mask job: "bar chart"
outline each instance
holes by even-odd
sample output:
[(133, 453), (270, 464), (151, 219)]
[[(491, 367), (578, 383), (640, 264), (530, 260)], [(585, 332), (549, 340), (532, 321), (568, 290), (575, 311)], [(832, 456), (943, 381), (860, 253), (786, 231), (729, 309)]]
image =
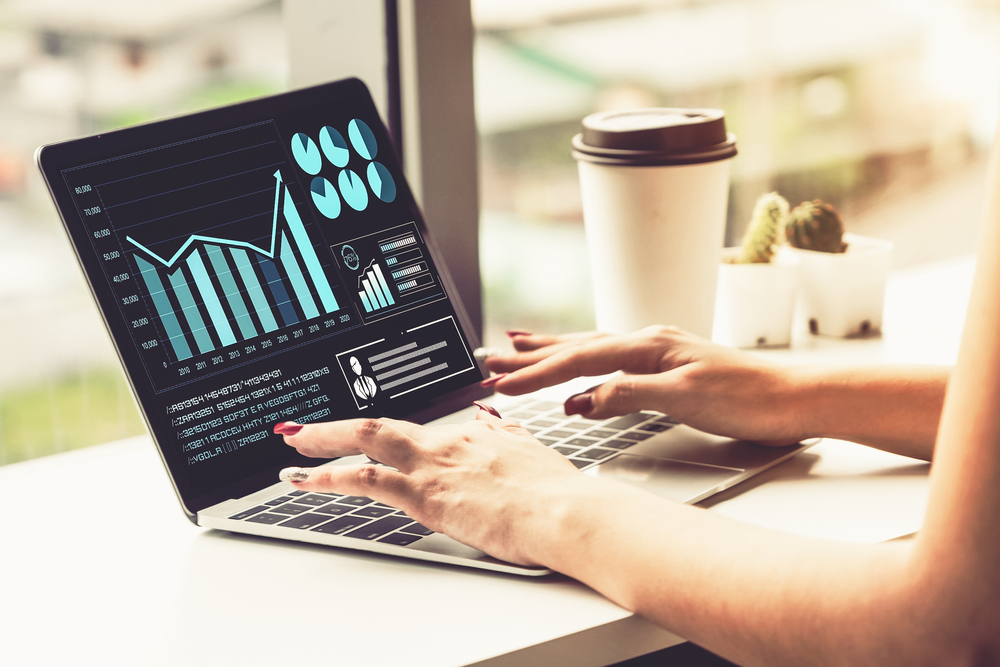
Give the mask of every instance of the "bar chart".
[[(250, 356), (260, 356), (361, 324), (317, 224), (302, 214), (307, 191), (294, 178), (275, 128), (264, 123), (95, 165), (74, 178), (86, 177), (96, 204), (84, 209), (96, 212), (86, 219), (104, 259), (107, 272), (121, 278), (117, 292), (137, 346), (156, 385), (165, 385), (181, 376), (195, 376), (238, 363)], [(310, 154), (319, 150), (303, 144), (302, 149)]]
[(445, 292), (427, 253), (425, 243), (415, 223), (410, 222), (391, 229), (352, 240), (346, 244), (332, 247), (334, 256), (344, 260), (341, 265), (344, 275), (355, 275), (357, 302), (362, 319), (368, 322), (411, 309), (445, 297)]

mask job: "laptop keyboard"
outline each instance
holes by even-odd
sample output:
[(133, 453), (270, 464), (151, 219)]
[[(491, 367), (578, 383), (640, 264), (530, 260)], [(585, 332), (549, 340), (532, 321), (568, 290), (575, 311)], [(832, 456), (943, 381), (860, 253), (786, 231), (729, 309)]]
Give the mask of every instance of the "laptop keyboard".
[[(434, 533), (399, 510), (364, 497), (327, 493), (313, 493), (296, 490), (278, 496), (259, 505), (232, 515), (229, 519), (281, 526), (385, 543), (400, 546), (406, 546)], [(668, 416), (654, 412), (643, 412), (602, 420), (592, 420), (565, 416), (562, 403), (537, 400), (527, 400), (508, 409), (504, 419), (518, 422), (541, 442), (563, 455), (578, 468), (583, 469), (605, 462), (644, 440), (673, 427), (679, 422)]]

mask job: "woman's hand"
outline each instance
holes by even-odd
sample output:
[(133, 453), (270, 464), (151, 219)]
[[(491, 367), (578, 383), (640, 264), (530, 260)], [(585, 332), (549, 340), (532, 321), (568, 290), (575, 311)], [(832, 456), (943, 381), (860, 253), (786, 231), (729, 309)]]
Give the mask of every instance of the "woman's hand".
[(560, 454), (544, 446), (519, 425), (501, 419), (482, 409), (476, 420), (460, 425), (429, 427), (388, 419), (360, 419), (306, 425), (292, 435), (284, 435), (285, 442), (306, 456), (325, 457), (362, 453), (387, 465), (329, 466), (309, 469), (306, 480), (292, 482), (300, 490), (360, 495), (400, 509), (419, 523), (508, 562), (530, 565), (542, 564), (535, 549), (544, 544), (559, 506), (573, 495), (567, 490), (593, 482)]
[(561, 336), (512, 335), (516, 353), (486, 357), (486, 367), (499, 375), (489, 380), (501, 394), (520, 395), (580, 377), (623, 372), (593, 389), (568, 399), (565, 406), (567, 413), (598, 419), (649, 409), (662, 411), (691, 426), (710, 433), (773, 445), (787, 445), (809, 436), (800, 421), (801, 415), (790, 402), (795, 397), (792, 370), (761, 361), (749, 354), (715, 344), (673, 327), (650, 327), (630, 335), (580, 334)]

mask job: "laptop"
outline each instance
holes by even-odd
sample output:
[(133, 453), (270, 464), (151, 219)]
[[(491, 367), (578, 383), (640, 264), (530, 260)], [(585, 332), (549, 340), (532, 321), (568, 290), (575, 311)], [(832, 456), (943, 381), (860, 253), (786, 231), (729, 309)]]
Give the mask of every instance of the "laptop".
[[(119, 356), (141, 412), (186, 516), (198, 526), (524, 575), (546, 575), (550, 570), (505, 563), (419, 525), (397, 509), (361, 497), (301, 492), (277, 479), (282, 467), (356, 464), (358, 456), (320, 462), (300, 455), (271, 430), (280, 421), (307, 423), (366, 416), (387, 416), (425, 424), (473, 419), (472, 403), (493, 393), (478, 384), (489, 374), (473, 353), (479, 344), (442, 257), (419, 212), (369, 92), (359, 79), (346, 80), (42, 147), (35, 156)], [(584, 474), (620, 479), (682, 502), (698, 502), (800, 452), (806, 445), (774, 449), (704, 434), (653, 411), (597, 421), (565, 416), (561, 397), (548, 391), (502, 404), (507, 418), (520, 420), (544, 444), (564, 453)]]

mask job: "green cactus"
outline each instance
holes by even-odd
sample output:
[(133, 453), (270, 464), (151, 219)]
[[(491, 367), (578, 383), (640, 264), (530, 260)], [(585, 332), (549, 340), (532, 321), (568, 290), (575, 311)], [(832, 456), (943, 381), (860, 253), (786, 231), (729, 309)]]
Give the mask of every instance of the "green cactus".
[(818, 199), (811, 202), (804, 202), (797, 206), (790, 212), (785, 225), (785, 237), (790, 246), (801, 249), (832, 253), (844, 253), (847, 247), (843, 240), (844, 228), (842, 220), (834, 207)]
[(743, 240), (743, 250), (737, 263), (769, 263), (775, 251), (775, 247), (781, 244), (785, 220), (789, 212), (789, 203), (775, 191), (761, 196), (756, 202), (750, 223)]

